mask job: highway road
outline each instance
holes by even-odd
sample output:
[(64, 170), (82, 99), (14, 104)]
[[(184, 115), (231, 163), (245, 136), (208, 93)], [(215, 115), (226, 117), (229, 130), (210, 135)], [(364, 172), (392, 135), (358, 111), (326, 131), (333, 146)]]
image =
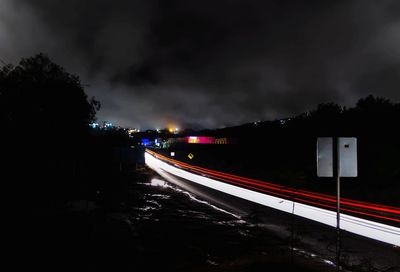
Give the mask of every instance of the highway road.
[[(171, 175), (191, 182), (194, 184), (233, 196), (237, 198), (241, 199), (283, 212), (291, 214), (310, 220), (318, 222), (331, 227), (336, 227), (336, 199), (334, 196), (292, 188), (269, 182), (247, 178), (200, 167), (181, 162), (156, 153), (150, 150), (146, 150), (145, 156), (146, 164), (158, 173), (167, 173)], [(341, 229), (351, 233), (386, 243), (398, 248), (400, 245), (400, 208), (353, 200), (344, 198), (341, 202)]]

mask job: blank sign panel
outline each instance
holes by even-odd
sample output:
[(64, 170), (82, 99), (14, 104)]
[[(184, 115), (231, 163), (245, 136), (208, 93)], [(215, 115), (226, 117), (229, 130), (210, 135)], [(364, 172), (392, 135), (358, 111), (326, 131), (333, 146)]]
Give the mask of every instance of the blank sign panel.
[(317, 173), (318, 177), (333, 177), (333, 141), (331, 137), (320, 137), (317, 141)]
[(340, 167), (339, 172), (341, 177), (357, 177), (358, 173), (357, 156), (357, 139), (353, 137), (340, 137), (338, 142), (339, 146), (338, 150), (339, 156), (339, 161)]

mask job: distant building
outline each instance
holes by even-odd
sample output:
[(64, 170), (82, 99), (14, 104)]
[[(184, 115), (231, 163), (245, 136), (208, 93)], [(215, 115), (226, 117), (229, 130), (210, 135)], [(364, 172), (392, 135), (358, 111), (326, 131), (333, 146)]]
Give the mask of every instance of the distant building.
[(169, 138), (168, 141), (167, 141), (169, 145), (174, 144), (180, 143), (193, 144), (233, 144), (237, 142), (235, 139), (223, 137), (222, 138), (218, 138), (206, 136), (185, 136), (187, 137), (183, 137)]
[(133, 137), (133, 134), (140, 132), (140, 130), (139, 129), (131, 128), (127, 130), (127, 131), (129, 135), (129, 137)]
[(191, 144), (214, 144), (215, 142), (215, 137), (197, 136), (187, 136), (189, 137), (185, 137), (185, 142)]
[(151, 146), (149, 145), (153, 144), (153, 142), (146, 138), (142, 138), (141, 140), (141, 144), (144, 146)]
[(228, 138), (216, 138), (215, 140), (215, 144), (228, 144)]

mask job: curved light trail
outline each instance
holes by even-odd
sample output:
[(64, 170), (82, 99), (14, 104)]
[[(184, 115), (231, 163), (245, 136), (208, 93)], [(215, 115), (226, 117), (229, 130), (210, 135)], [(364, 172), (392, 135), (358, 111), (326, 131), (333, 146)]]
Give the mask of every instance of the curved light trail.
[[(303, 190), (288, 187), (272, 183), (239, 176), (192, 165), (168, 158), (150, 150), (146, 150), (145, 159), (148, 166), (156, 171), (162, 170), (201, 185), (253, 202), (289, 213), (290, 213), (331, 226), (336, 228), (336, 199), (334, 196)], [(400, 208), (348, 199), (344, 198), (341, 202), (341, 210), (342, 212), (340, 222), (341, 229), (370, 238), (398, 246), (400, 246), (400, 228), (390, 225), (400, 223)]]

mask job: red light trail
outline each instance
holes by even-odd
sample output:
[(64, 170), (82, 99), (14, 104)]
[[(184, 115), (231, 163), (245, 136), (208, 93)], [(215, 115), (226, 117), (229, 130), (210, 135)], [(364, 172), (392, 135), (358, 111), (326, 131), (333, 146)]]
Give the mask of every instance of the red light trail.
[[(175, 160), (154, 152), (150, 150), (146, 150), (148, 153), (161, 160), (169, 163), (191, 172), (209, 177), (220, 181), (256, 191), (277, 196), (289, 200), (310, 204), (317, 207), (327, 208), (331, 210), (336, 210), (336, 197), (330, 195), (313, 192), (311, 191), (301, 190), (264, 181), (249, 178), (196, 166)], [(355, 214), (360, 215), (366, 218), (374, 218), (393, 222), (400, 223), (400, 208), (384, 205), (343, 198), (341, 202), (342, 205), (341, 210), (349, 214)]]

